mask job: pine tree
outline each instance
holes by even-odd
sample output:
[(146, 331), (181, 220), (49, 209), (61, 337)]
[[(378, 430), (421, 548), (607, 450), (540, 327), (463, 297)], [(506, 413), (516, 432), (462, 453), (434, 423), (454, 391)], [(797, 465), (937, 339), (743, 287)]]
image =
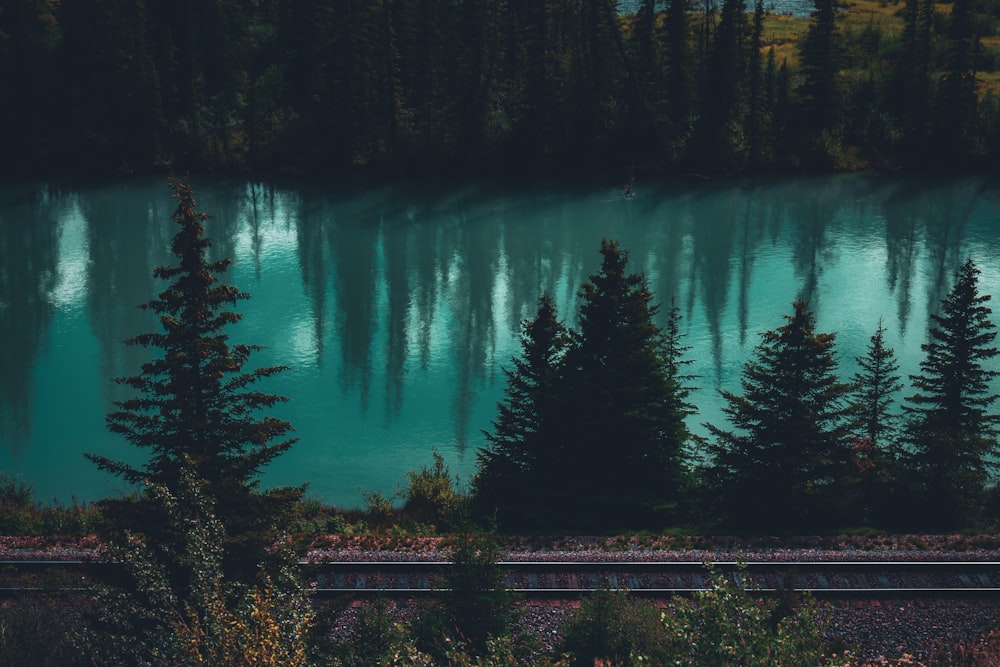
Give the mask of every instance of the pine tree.
[(974, 13), (974, 2), (970, 0), (955, 0), (952, 4), (949, 25), (946, 36), (945, 73), (940, 86), (935, 132), (942, 153), (949, 156), (961, 156), (968, 151), (975, 136), (978, 107), (977, 52), (979, 48), (979, 35)]
[(745, 363), (742, 380), (743, 396), (726, 391), (720, 392), (728, 404), (722, 409), (735, 429), (731, 432), (710, 424), (705, 424), (715, 439), (708, 447), (713, 460), (709, 472), (731, 522), (736, 525), (775, 528), (813, 527), (836, 520), (836, 510), (841, 503), (836, 492), (836, 482), (846, 469), (849, 440), (846, 396), (850, 386), (837, 381), (834, 348), (835, 334), (815, 332), (815, 319), (806, 302), (797, 301), (786, 325), (765, 333), (756, 350), (757, 359)]
[(568, 339), (565, 327), (558, 321), (554, 302), (547, 293), (540, 297), (535, 319), (524, 323), (521, 338), (522, 357), (513, 359), (513, 368), (503, 370), (507, 378), (506, 397), (498, 406), (499, 415), (493, 422), (493, 431), (484, 433), (490, 445), (479, 450), (477, 457), (477, 474), (473, 480), (472, 495), (478, 513), (493, 517), (505, 528), (530, 525), (547, 504), (542, 498), (555, 488), (547, 479), (557, 472), (559, 454), (555, 447), (559, 440), (555, 418), (555, 410), (559, 387), (560, 366)]
[(602, 241), (603, 264), (600, 271), (581, 287), (580, 329), (572, 334), (572, 342), (566, 355), (563, 391), (565, 412), (561, 416), (565, 453), (562, 464), (572, 506), (566, 508), (567, 517), (587, 518), (589, 527), (646, 524), (666, 517), (680, 498), (687, 477), (684, 447), (689, 435), (684, 419), (691, 409), (684, 403), (685, 391), (668, 371), (664, 334), (653, 320), (658, 311), (644, 275), (626, 273), (628, 254), (614, 241)]
[(987, 412), (999, 396), (990, 385), (1000, 374), (990, 363), (1000, 352), (993, 344), (997, 334), (987, 302), (992, 297), (978, 293), (979, 270), (970, 258), (959, 270), (956, 284), (941, 304), (942, 314), (931, 314), (930, 341), (921, 346), (926, 356), (920, 365), (921, 373), (909, 376), (917, 393), (907, 398), (907, 440), (912, 448), (912, 466), (921, 484), (927, 504), (925, 516), (938, 527), (953, 526), (975, 519), (989, 475), (996, 467), (994, 460), (1000, 449), (997, 436), (1000, 416)]
[(515, 57), (516, 79), (520, 81), (523, 92), (523, 108), (513, 134), (519, 153), (527, 164), (531, 164), (535, 169), (540, 168), (554, 137), (550, 123), (554, 99), (550, 76), (549, 60), (555, 55), (555, 40), (548, 30), (545, 0), (512, 0), (506, 4), (511, 17), (508, 29), (513, 46), (509, 49), (508, 57)]
[[(747, 126), (749, 159), (752, 167), (759, 167), (772, 161), (772, 143), (769, 137), (770, 127), (770, 108), (772, 100), (767, 94), (765, 86), (765, 67), (762, 60), (764, 18), (766, 14), (764, 0), (756, 0), (753, 14), (748, 67), (749, 84)], [(773, 47), (769, 51), (769, 58), (773, 58)], [(768, 66), (773, 69), (773, 63)]]
[(864, 356), (854, 357), (860, 369), (853, 375), (851, 397), (856, 435), (851, 447), (852, 466), (845, 480), (845, 496), (851, 498), (852, 521), (880, 525), (897, 524), (903, 511), (900, 501), (907, 502), (897, 491), (904, 486), (902, 481), (904, 471), (900, 470), (899, 414), (893, 411), (894, 397), (903, 386), (898, 373), (899, 366), (892, 348), (887, 346), (885, 340), (885, 329), (880, 319), (876, 333), (871, 336), (867, 352)]
[(687, 352), (692, 348), (688, 345), (684, 345), (681, 330), (681, 311), (673, 297), (667, 317), (666, 325), (663, 330), (663, 362), (666, 375), (676, 390), (673, 396), (676, 407), (687, 416), (695, 414), (697, 407), (687, 401), (691, 393), (696, 388), (688, 384), (695, 379), (699, 376), (684, 372), (685, 368), (692, 364), (694, 360), (686, 357)]
[(444, 591), (440, 599), (446, 620), (457, 638), (467, 643), (469, 651), (475, 655), (486, 655), (489, 640), (511, 636), (514, 617), (512, 609), (514, 595), (506, 585), (506, 573), (499, 564), (503, 554), (496, 533), (476, 531), (465, 527), (459, 531), (449, 554), (451, 566), (444, 577)]
[(933, 6), (931, 0), (906, 0), (903, 9), (904, 28), (901, 37), (902, 52), (894, 72), (895, 88), (894, 103), (903, 122), (908, 136), (908, 144), (913, 152), (925, 150), (930, 131), (933, 90), (932, 68), (933, 46)]
[[(243, 367), (258, 346), (241, 344), (230, 346), (222, 329), (240, 319), (240, 315), (225, 308), (249, 296), (230, 285), (216, 285), (217, 275), (228, 269), (231, 259), (208, 260), (209, 240), (203, 236), (207, 214), (197, 211), (193, 188), (182, 179), (171, 178), (169, 184), (179, 204), (172, 218), (180, 227), (171, 244), (180, 265), (159, 267), (153, 272), (156, 277), (172, 281), (158, 296), (140, 307), (158, 314), (163, 332), (139, 334), (125, 344), (157, 349), (161, 354), (143, 364), (141, 374), (116, 380), (136, 391), (137, 395), (116, 403), (118, 409), (106, 415), (109, 429), (151, 454), (142, 468), (94, 454), (85, 455), (99, 466), (133, 484), (158, 485), (176, 493), (182, 472), (188, 470), (207, 488), (212, 505), (229, 538), (228, 558), (236, 574), (252, 572), (275, 531), (275, 524), (303, 494), (301, 489), (284, 488), (260, 492), (258, 475), (262, 467), (292, 446), (294, 439), (282, 439), (292, 428), (288, 422), (259, 414), (285, 398), (252, 389), (253, 385), (281, 371), (284, 367), (265, 367), (244, 373)], [(143, 533), (155, 530), (156, 522), (137, 514), (127, 501), (106, 501), (111, 511), (123, 512), (122, 521)]]
[(814, 0), (816, 9), (813, 13), (808, 31), (802, 43), (800, 57), (803, 80), (800, 89), (803, 106), (801, 118), (810, 134), (817, 137), (824, 131), (835, 129), (839, 119), (841, 100), (837, 78), (842, 62), (842, 48), (835, 18), (834, 0)]
[(902, 389), (903, 385), (897, 372), (899, 368), (893, 348), (887, 346), (884, 339), (885, 329), (880, 319), (877, 330), (871, 337), (866, 355), (855, 358), (859, 368), (852, 378), (854, 389), (854, 401), (858, 409), (858, 416), (862, 433), (871, 439), (873, 447), (878, 448), (893, 444), (897, 431), (896, 425), (900, 417), (890, 411), (895, 393)]
[(743, 125), (746, 114), (746, 34), (747, 30), (746, 7), (744, 0), (724, 0), (700, 95), (700, 110), (694, 136), (696, 157), (705, 169), (720, 168), (724, 170), (740, 169), (745, 162), (747, 151), (743, 135)]
[(672, 158), (681, 155), (689, 138), (689, 120), (692, 104), (692, 62), (689, 32), (689, 0), (668, 0), (665, 21), (666, 56), (667, 66), (665, 96), (668, 105), (671, 124)]

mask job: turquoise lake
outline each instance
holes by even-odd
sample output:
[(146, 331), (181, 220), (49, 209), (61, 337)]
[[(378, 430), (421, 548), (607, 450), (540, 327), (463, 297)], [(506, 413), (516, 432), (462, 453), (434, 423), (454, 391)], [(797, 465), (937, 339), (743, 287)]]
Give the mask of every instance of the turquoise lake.
[[(637, 182), (635, 198), (624, 199), (619, 183), (526, 186), (498, 184), (356, 186), (195, 178), (200, 208), (214, 216), (206, 225), (215, 256), (235, 259), (225, 278), (253, 297), (238, 304), (244, 320), (229, 330), (231, 341), (264, 345), (249, 366), (284, 364), (291, 368), (262, 387), (291, 399), (272, 412), (292, 422), (300, 441), (266, 470), (264, 485), (309, 483), (309, 494), (340, 505), (360, 506), (364, 489), (390, 494), (403, 483), (405, 472), (431, 463), (435, 448), (463, 482), (467, 481), (504, 388), (503, 369), (519, 351), (518, 332), (544, 289), (554, 296), (564, 319), (574, 324), (579, 284), (599, 269), (601, 238), (616, 238), (630, 251), (630, 268), (645, 272), (664, 314), (675, 298), (697, 380), (691, 430), (705, 434), (704, 421), (723, 424), (718, 388), (738, 391), (741, 370), (765, 331), (782, 325), (796, 298), (809, 300), (821, 331), (835, 331), (842, 378), (849, 379), (881, 317), (905, 375), (917, 372), (930, 320), (963, 261), (971, 256), (982, 270), (980, 291), (1000, 297), (1000, 181), (989, 177), (929, 178), (848, 175), (767, 181), (692, 181), (670, 184)], [(104, 415), (125, 393), (113, 378), (137, 372), (148, 351), (122, 345), (124, 339), (157, 326), (138, 306), (164, 286), (152, 277), (153, 267), (171, 262), (172, 204), (164, 178), (152, 177), (100, 185), (46, 183), (0, 188), (0, 468), (32, 483), (40, 500), (94, 499), (126, 490), (82, 457), (85, 451), (138, 462), (140, 453), (105, 429)]]

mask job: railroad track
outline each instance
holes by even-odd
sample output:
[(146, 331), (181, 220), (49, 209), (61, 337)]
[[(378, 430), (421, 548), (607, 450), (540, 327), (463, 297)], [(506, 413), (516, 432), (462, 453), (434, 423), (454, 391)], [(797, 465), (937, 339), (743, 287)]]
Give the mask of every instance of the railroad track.
[[(1000, 597), (1000, 562), (719, 562), (712, 567), (753, 593), (768, 594), (789, 590), (806, 591), (820, 598), (953, 598)], [(507, 588), (527, 597), (575, 598), (600, 589), (627, 589), (634, 595), (646, 597), (667, 597), (693, 594), (711, 587), (712, 572), (701, 562), (531, 562), (514, 561), (498, 563), (506, 573)], [(450, 564), (437, 562), (430, 568), (427, 563), (339, 562), (312, 565), (317, 595), (400, 596), (425, 596), (433, 592)]]
[[(931, 562), (793, 561), (787, 562), (716, 562), (712, 567), (752, 593), (764, 595), (790, 590), (807, 591), (819, 599), (1000, 599), (1000, 562)], [(507, 588), (527, 598), (574, 599), (599, 589), (626, 589), (638, 597), (661, 598), (691, 594), (710, 588), (712, 573), (702, 562), (607, 562), (503, 561), (498, 564), (504, 573)], [(317, 597), (337, 596), (411, 598), (428, 597), (443, 589), (444, 576), (452, 565), (442, 561), (390, 562), (382, 561), (360, 562), (300, 562), (304, 578)], [(83, 561), (0, 561), (0, 596), (41, 590), (86, 591), (89, 587), (88, 574), (114, 565)]]

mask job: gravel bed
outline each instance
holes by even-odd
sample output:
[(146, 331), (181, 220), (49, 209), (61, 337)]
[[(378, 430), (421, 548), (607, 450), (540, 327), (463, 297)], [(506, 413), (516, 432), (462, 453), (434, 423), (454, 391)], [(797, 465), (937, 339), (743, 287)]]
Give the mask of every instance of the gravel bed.
[(920, 657), (926, 656), (934, 647), (958, 640), (973, 641), (1000, 623), (1000, 601), (965, 601), (961, 600), (931, 601), (889, 600), (876, 603), (836, 603), (832, 605), (833, 612), (828, 638), (842, 641), (845, 646), (855, 648), (861, 656), (870, 659), (898, 657), (905, 652)]
[(96, 538), (91, 537), (79, 539), (65, 540), (37, 537), (20, 537), (0, 536), (0, 560), (50, 560), (54, 561), (73, 560), (97, 560), (100, 556), (100, 547)]
[[(929, 655), (935, 648), (958, 640), (973, 641), (1000, 621), (1000, 601), (935, 601), (922, 604), (906, 600), (877, 602), (838, 602), (830, 605), (831, 621), (827, 636), (836, 650), (851, 649), (857, 657), (869, 660), (895, 658), (907, 653), (919, 658)], [(517, 603), (521, 629), (537, 638), (542, 653), (553, 654), (560, 647), (562, 626), (579, 606), (578, 602), (529, 601)], [(346, 608), (333, 619), (330, 635), (339, 639), (348, 639), (360, 607), (356, 604)], [(391, 603), (396, 619), (403, 622), (417, 608), (411, 603)], [(663, 600), (657, 602), (669, 612), (669, 604)]]
[[(754, 538), (713, 537), (699, 538), (660, 538), (656, 539), (580, 537), (531, 542), (511, 538), (501, 545), (501, 559), (512, 561), (564, 561), (633, 562), (649, 561), (696, 562), (881, 561), (1000, 561), (1000, 536), (974, 536), (901, 535), (878, 537), (835, 536), (830, 537)], [(448, 559), (448, 541), (442, 538), (408, 539), (400, 544), (392, 540), (329, 537), (308, 551), (307, 561), (444, 561)]]
[[(887, 536), (771, 537), (766, 538), (716, 537), (584, 537), (540, 539), (509, 538), (501, 546), (501, 559), (514, 561), (601, 561), (610, 562), (655, 561), (718, 562), (731, 561), (756, 562), (779, 561), (1000, 561), (1000, 535), (894, 535)], [(449, 543), (447, 537), (407, 538), (327, 536), (317, 539), (304, 558), (310, 561), (448, 561)], [(95, 538), (68, 540), (34, 537), (0, 537), (0, 560), (21, 559), (69, 560), (100, 558), (100, 545)]]

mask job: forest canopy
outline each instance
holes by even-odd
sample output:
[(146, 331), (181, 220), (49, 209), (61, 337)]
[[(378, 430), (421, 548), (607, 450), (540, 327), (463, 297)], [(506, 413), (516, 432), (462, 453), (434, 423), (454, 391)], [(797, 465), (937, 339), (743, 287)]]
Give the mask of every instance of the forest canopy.
[(0, 123), (0, 172), (13, 176), (61, 172), (130, 173), (166, 163), (179, 167), (334, 175), (553, 174), (586, 171), (686, 174), (989, 166), (1000, 152), (999, 41), (1000, 5), (982, 0), (853, 0), (841, 5), (817, 0), (811, 19), (770, 15), (763, 0), (752, 5), (742, 0), (641, 0), (635, 14), (621, 14), (615, 0), (287, 0), (206, 0), (192, 4), (154, 0), (13, 0), (0, 7)]

